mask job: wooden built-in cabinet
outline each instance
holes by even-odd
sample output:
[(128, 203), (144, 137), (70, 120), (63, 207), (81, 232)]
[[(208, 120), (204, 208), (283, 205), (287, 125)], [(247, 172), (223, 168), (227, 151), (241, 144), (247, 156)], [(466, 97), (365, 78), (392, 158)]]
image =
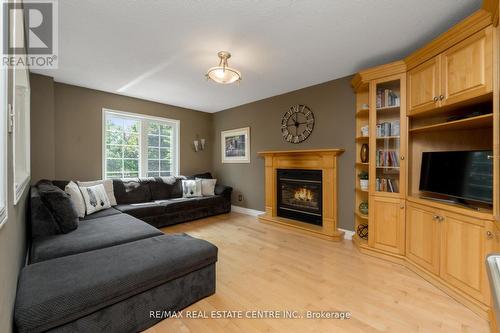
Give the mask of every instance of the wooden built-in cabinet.
[[(400, 61), (364, 70), (356, 74), (352, 81), (357, 99), (356, 119), (357, 123), (356, 146), (358, 156), (363, 145), (369, 143), (369, 161), (356, 161), (356, 173), (369, 170), (369, 191), (360, 191), (356, 178), (356, 210), (360, 202), (369, 201), (368, 217), (355, 212), (356, 230), (368, 226), (367, 240), (354, 234), (353, 241), (361, 252), (400, 263), (413, 270), (467, 306), (476, 313), (486, 318), (491, 307), (485, 261), (486, 256), (493, 251), (500, 251), (500, 233), (493, 228), (500, 226), (500, 120), (500, 30), (489, 12), (481, 9), (422, 48)], [(493, 173), (493, 205), (479, 205), (477, 210), (428, 199), (429, 193), (421, 193), (419, 185), (422, 153), (437, 151), (471, 151), (476, 150), (492, 151)], [(379, 133), (385, 122), (395, 126), (399, 120), (399, 132)], [(359, 132), (369, 124), (369, 137), (361, 137)], [(370, 106), (367, 113), (366, 102)]]
[(369, 245), (374, 248), (398, 255), (403, 255), (405, 251), (405, 204), (403, 199), (380, 196), (374, 195), (370, 197), (369, 203), (370, 211), (369, 215), (371, 218), (369, 228)]
[(413, 115), (444, 107), (471, 101), (492, 92), (493, 45), (492, 40), (493, 28), (489, 26), (446, 50), (433, 58), (408, 71), (408, 114)]
[(486, 256), (492, 249), (495, 242), (493, 228), (493, 222), (441, 209), (409, 202), (407, 206), (407, 239), (406, 256), (412, 262), (440, 278), (450, 285), (485, 304), (489, 304), (489, 300), (485, 260)]
[(408, 204), (406, 211), (406, 255), (410, 260), (434, 274), (438, 275), (439, 273), (440, 234), (439, 233), (438, 214), (422, 206), (414, 204)]
[(440, 95), (439, 68), (439, 57), (436, 57), (429, 60), (409, 71), (407, 75), (408, 107), (408, 112), (413, 114), (428, 111), (436, 108), (436, 103), (438, 103), (438, 96)]

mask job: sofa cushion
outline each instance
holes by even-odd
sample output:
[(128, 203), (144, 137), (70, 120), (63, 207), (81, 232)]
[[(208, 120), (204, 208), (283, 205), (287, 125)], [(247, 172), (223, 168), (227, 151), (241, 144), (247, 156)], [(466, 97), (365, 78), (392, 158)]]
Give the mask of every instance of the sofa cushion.
[(208, 197), (200, 197), (186, 198), (172, 199), (161, 202), (165, 207), (165, 213), (175, 213), (175, 212), (191, 210), (200, 208), (204, 208), (209, 206), (224, 205), (224, 198), (221, 196), (212, 196)]
[(90, 220), (98, 218), (120, 214), (122, 214), (123, 213), (113, 207), (107, 209), (96, 212), (90, 215), (87, 215), (83, 218), (80, 220), (83, 221)]
[(193, 238), (184, 234), (163, 235), (107, 248), (57, 259), (27, 266), (20, 273), (15, 309), (15, 321), (19, 332), (44, 331), (78, 319), (99, 310), (185, 275), (213, 264), (217, 261), (217, 247), (205, 241)]
[(130, 204), (122, 204), (115, 206), (115, 210), (116, 209), (122, 212), (133, 216), (137, 218), (141, 218), (151, 216), (158, 215), (162, 215), (165, 211), (165, 205), (155, 202), (146, 202), (148, 203)]
[(60, 228), (51, 212), (47, 206), (45, 205), (40, 196), (39, 191), (36, 186), (32, 186), (30, 194), (30, 229), (32, 238), (41, 237), (58, 234), (62, 233), (61, 232)]
[(109, 179), (108, 179), (103, 180), (89, 181), (84, 182), (78, 181), (78, 186), (82, 188), (83, 187), (90, 187), (102, 184), (104, 187), (111, 206), (113, 206), (117, 204), (116, 199), (114, 193), (114, 185), (113, 180)]
[(152, 198), (152, 200), (163, 200), (173, 198), (177, 198), (182, 197), (182, 178), (172, 176), (170, 177), (155, 177), (155, 181), (149, 182)]
[(114, 179), (113, 182), (114, 193), (116, 200), (117, 204), (127, 204), (149, 202), (152, 200), (150, 186), (149, 184), (152, 180), (152, 178), (145, 179), (133, 178), (127, 179)]
[(113, 246), (146, 238), (157, 236), (162, 234), (162, 232), (146, 223), (126, 214), (118, 214), (84, 221), (80, 223), (79, 228), (71, 233), (37, 238), (32, 240), (31, 255), (31, 262), (34, 263), (46, 260), (75, 254), (103, 248)]
[(57, 223), (62, 233), (68, 233), (78, 228), (79, 214), (70, 197), (70, 196), (61, 189), (50, 182), (45, 180), (39, 182), (37, 186), (41, 199), (51, 212), (54, 219)]

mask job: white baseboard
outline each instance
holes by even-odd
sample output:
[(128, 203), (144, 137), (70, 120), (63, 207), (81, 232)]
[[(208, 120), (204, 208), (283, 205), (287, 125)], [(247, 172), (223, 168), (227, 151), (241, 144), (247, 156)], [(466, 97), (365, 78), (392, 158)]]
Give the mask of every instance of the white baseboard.
[(354, 236), (354, 231), (352, 231), (344, 229), (339, 228), (339, 230), (343, 231), (345, 232), (344, 237), (344, 239), (348, 240), (352, 240), (353, 234)]
[(231, 206), (231, 210), (235, 212), (244, 214), (252, 216), (256, 216), (255, 217), (259, 215), (264, 214), (264, 213), (265, 212), (252, 209), (242, 207), (233, 205)]
[[(234, 212), (240, 213), (252, 216), (257, 216), (265, 213), (265, 212), (247, 208), (242, 207), (233, 205), (232, 204), (231, 209)], [(352, 240), (352, 236), (354, 235), (354, 231), (347, 230), (338, 228), (340, 230), (345, 232), (344, 239), (351, 240)]]

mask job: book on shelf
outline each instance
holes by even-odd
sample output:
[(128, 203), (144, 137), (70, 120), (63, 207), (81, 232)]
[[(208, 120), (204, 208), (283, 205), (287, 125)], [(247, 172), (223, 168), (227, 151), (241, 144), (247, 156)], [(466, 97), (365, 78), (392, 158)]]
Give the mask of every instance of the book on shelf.
[(398, 167), (400, 166), (399, 162), (398, 153), (396, 150), (378, 150), (376, 153), (376, 166), (379, 167)]
[(383, 122), (376, 125), (376, 133), (377, 137), (386, 137), (399, 136), (400, 134), (400, 123), (399, 119), (391, 122)]
[(379, 192), (384, 192), (397, 193), (399, 188), (397, 179), (387, 178), (376, 178), (375, 186), (375, 190)]
[(376, 96), (376, 100), (377, 108), (392, 107), (396, 107), (400, 105), (400, 98), (397, 93), (389, 89), (378, 89), (377, 92)]

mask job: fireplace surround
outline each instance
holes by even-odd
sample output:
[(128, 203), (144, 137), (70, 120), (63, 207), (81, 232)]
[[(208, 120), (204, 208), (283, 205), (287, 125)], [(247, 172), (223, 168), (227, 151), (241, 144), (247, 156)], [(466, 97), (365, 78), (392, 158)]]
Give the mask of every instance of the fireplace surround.
[(339, 241), (343, 239), (344, 232), (337, 228), (337, 158), (345, 151), (342, 149), (318, 149), (314, 150), (268, 151), (257, 153), (265, 158), (265, 213), (259, 216), (260, 222), (276, 224), (296, 229), (309, 234), (330, 240)]

